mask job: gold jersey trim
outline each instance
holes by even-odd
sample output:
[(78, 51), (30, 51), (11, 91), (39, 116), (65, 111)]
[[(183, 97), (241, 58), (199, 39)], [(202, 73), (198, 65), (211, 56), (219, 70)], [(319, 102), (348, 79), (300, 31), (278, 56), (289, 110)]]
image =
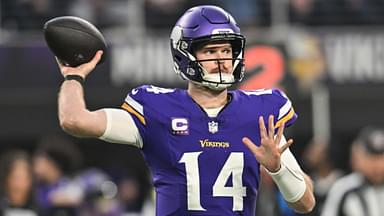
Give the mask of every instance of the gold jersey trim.
[(145, 119), (143, 115), (142, 115), (131, 106), (127, 103), (124, 103), (121, 107), (125, 110), (133, 115), (144, 125), (146, 125)]

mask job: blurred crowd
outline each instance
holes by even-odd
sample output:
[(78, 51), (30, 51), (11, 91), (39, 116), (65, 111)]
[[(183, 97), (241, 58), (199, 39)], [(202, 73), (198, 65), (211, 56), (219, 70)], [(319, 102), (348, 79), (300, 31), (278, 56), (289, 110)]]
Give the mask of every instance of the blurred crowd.
[(286, 5), (283, 1), (274, 1), (278, 4), (275, 4), (269, 0), (246, 0), (240, 1), (220, 0), (115, 0), (6, 0), (0, 0), (1, 28), (15, 30), (40, 30), (46, 21), (56, 16), (71, 15), (82, 17), (92, 22), (99, 28), (107, 28), (120, 27), (125, 28), (129, 23), (129, 8), (132, 7), (143, 11), (144, 26), (152, 29), (165, 28), (167, 29), (175, 23), (179, 15), (188, 8), (192, 6), (204, 4), (215, 4), (227, 9), (238, 21), (243, 26), (267, 26), (271, 24), (272, 8), (279, 4), (288, 11), (288, 16), (285, 21), (294, 24), (300, 24), (312, 26), (352, 25), (383, 24), (384, 0), (288, 0)]
[[(0, 157), (0, 216), (74, 216), (78, 215), (85, 216), (127, 216), (154, 215), (153, 201), (149, 179), (145, 179), (136, 173), (122, 170), (115, 176), (111, 171), (98, 168), (82, 166), (82, 155), (76, 145), (66, 138), (58, 136), (48, 136), (42, 138), (32, 152), (22, 148), (10, 149), (2, 153)], [(121, 165), (129, 167), (128, 163)]]
[(380, 0), (290, 0), (290, 22), (312, 26), (322, 26), (345, 25), (376, 25), (383, 24), (384, 1)]

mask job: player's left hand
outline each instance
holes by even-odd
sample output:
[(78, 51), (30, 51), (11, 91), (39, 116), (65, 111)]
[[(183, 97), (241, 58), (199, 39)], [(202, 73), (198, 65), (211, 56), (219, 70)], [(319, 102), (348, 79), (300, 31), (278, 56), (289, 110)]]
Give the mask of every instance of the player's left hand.
[(272, 172), (276, 172), (280, 169), (281, 165), (281, 154), (293, 143), (293, 139), (289, 139), (284, 145), (280, 147), (280, 142), (283, 135), (285, 125), (283, 122), (278, 129), (276, 137), (274, 133), (275, 131), (274, 116), (270, 114), (268, 121), (268, 130), (266, 129), (264, 121), (262, 116), (259, 117), (259, 123), (261, 142), (260, 146), (258, 146), (252, 142), (249, 138), (245, 137), (242, 139), (243, 143), (247, 146), (254, 155), (257, 161), (269, 171)]

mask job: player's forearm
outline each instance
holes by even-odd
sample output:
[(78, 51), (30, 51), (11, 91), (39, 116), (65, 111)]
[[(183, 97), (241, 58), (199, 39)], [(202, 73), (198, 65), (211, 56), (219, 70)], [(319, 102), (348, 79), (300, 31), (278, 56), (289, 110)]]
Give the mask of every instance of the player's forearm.
[(58, 103), (58, 108), (59, 118), (60, 124), (64, 131), (72, 135), (77, 136), (85, 136), (84, 132), (81, 127), (82, 121), (82, 117), (88, 111), (85, 104), (83, 88), (80, 83), (74, 80), (64, 81), (61, 87), (59, 94)]
[(303, 195), (297, 202), (291, 203), (288, 202), (288, 205), (297, 212), (302, 213), (306, 213), (311, 212), (315, 205), (315, 199), (313, 193), (313, 186), (312, 181), (307, 175), (303, 174), (306, 185), (306, 189)]

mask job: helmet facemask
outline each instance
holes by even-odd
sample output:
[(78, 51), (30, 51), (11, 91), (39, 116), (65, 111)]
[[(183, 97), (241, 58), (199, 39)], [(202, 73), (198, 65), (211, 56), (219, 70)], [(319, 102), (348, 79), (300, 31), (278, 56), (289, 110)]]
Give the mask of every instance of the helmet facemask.
[[(195, 83), (216, 91), (221, 91), (242, 80), (244, 73), (244, 53), (243, 53), (245, 41), (244, 36), (233, 34), (224, 34), (222, 35), (213, 35), (192, 40), (181, 40), (177, 47), (179, 51), (184, 55), (184, 59), (187, 59), (188, 63), (185, 68), (176, 67), (175, 63), (175, 71), (185, 79), (190, 80)], [(215, 43), (230, 43), (232, 50), (232, 58), (209, 59), (199, 60), (196, 59), (195, 52), (208, 44), (213, 44)], [(214, 73), (210, 73), (203, 67), (202, 63), (209, 61), (216, 61), (217, 65), (224, 64), (221, 62), (232, 60), (232, 71), (222, 71), (221, 66), (218, 67), (218, 71)]]
[(209, 72), (204, 68), (203, 63), (206, 62), (214, 61), (218, 65), (223, 64), (223, 61), (226, 61), (231, 60), (232, 62), (232, 58), (223, 58), (221, 59), (210, 59), (198, 60), (196, 61), (197, 65), (197, 66), (201, 72), (200, 71), (201, 77), (201, 82), (197, 82), (197, 84), (199, 84), (214, 90), (220, 91), (229, 87), (233, 84), (236, 83), (235, 79), (233, 75), (233, 69), (230, 71), (223, 71), (221, 66), (218, 66), (218, 71), (213, 72)]

